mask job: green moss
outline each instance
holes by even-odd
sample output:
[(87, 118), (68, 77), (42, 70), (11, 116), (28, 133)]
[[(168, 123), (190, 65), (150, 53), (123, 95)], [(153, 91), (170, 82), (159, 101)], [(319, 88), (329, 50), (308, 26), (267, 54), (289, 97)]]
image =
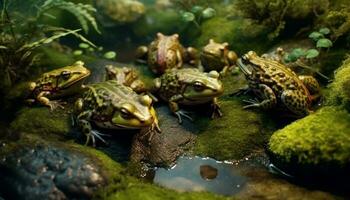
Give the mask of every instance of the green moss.
[(291, 160), (295, 160), (299, 163), (306, 164), (317, 164), (335, 162), (339, 164), (345, 164), (349, 162), (350, 158), (350, 114), (343, 110), (337, 107), (324, 107), (315, 113), (295, 122), (276, 132), (272, 136), (269, 143), (269, 148), (271, 152), (280, 158), (285, 162), (290, 162)]
[(227, 198), (220, 196), (208, 193), (180, 193), (170, 190), (158, 187), (157, 186), (145, 183), (139, 183), (135, 182), (133, 183), (129, 183), (126, 190), (119, 192), (118, 192), (114, 194), (105, 199), (112, 199), (125, 200), (129, 199), (138, 200), (167, 200), (165, 199), (190, 200), (204, 199), (209, 200), (216, 200), (233, 199), (231, 198)]
[(327, 104), (332, 105), (341, 105), (345, 107), (349, 112), (350, 110), (350, 58), (348, 58), (348, 59), (344, 61), (342, 66), (336, 71), (333, 84), (331, 83), (328, 91), (327, 100)]
[(252, 20), (245, 19), (241, 19), (229, 20), (225, 18), (221, 17), (216, 17), (211, 19), (204, 22), (201, 26), (202, 33), (197, 39), (195, 43), (196, 47), (200, 48), (204, 46), (208, 43), (211, 38), (218, 42), (227, 42), (231, 45), (231, 49), (235, 51), (240, 54), (245, 53), (250, 50), (254, 47), (254, 50), (260, 53), (264, 52), (272, 45), (271, 41), (268, 41), (266, 35), (268, 28), (262, 25), (253, 24)]
[(36, 107), (34, 108), (25, 108), (19, 111), (17, 118), (13, 121), (10, 125), (11, 130), (18, 132), (22, 132), (29, 133), (27, 132), (35, 133), (39, 133), (41, 136), (46, 137), (52, 135), (52, 134), (60, 136), (65, 136), (69, 133), (70, 129), (70, 115), (63, 110), (57, 109), (53, 112), (50, 112), (50, 109), (46, 107)]

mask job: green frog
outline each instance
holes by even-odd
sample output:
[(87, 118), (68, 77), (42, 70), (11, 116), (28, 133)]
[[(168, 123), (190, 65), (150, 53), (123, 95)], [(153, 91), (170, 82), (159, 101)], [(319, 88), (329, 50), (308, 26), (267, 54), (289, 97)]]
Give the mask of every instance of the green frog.
[(54, 101), (51, 99), (58, 99), (62, 97), (71, 95), (77, 93), (82, 87), (83, 81), (90, 75), (90, 71), (84, 67), (84, 63), (81, 61), (76, 61), (73, 65), (64, 67), (47, 72), (43, 74), (34, 82), (30, 82), (29, 86), (31, 93), (31, 98), (27, 99), (27, 102), (33, 103), (36, 102), (45, 106), (48, 106), (52, 110), (58, 107), (64, 108), (58, 101)]
[(117, 80), (118, 83), (132, 88), (138, 94), (146, 92), (147, 90), (145, 83), (141, 80), (139, 78), (139, 74), (136, 69), (131, 68), (127, 67), (117, 67), (112, 65), (108, 65), (105, 67), (107, 78), (106, 76), (106, 80)]
[(201, 63), (205, 71), (210, 71), (212, 70), (221, 71), (221, 74), (225, 75), (229, 71), (233, 69), (236, 63), (237, 59), (237, 55), (234, 51), (230, 51), (228, 47), (230, 45), (227, 43), (217, 43), (212, 39), (210, 39), (208, 44), (202, 49), (200, 56)]
[(218, 102), (217, 98), (223, 93), (223, 85), (219, 78), (219, 73), (215, 71), (212, 71), (208, 73), (202, 72), (196, 68), (183, 68), (181, 69), (173, 69), (169, 70), (165, 73), (159, 78), (155, 79), (154, 84), (157, 92), (161, 98), (169, 103), (170, 108), (173, 113), (177, 116), (179, 123), (182, 123), (182, 116), (191, 120), (193, 119), (184, 112), (179, 109), (179, 104), (186, 105), (194, 105), (207, 103), (211, 102), (214, 112), (213, 110), (212, 118), (216, 116), (222, 116)]
[(300, 117), (307, 115), (311, 112), (310, 107), (312, 103), (319, 95), (320, 88), (316, 79), (311, 76), (299, 76), (290, 69), (279, 62), (273, 60), (260, 57), (254, 52), (250, 51), (237, 61), (239, 67), (245, 75), (249, 83), (248, 88), (262, 98), (262, 101), (256, 100), (245, 101), (250, 103), (243, 108), (259, 108), (268, 109), (276, 106), (277, 105), (282, 106), (295, 115)]
[(181, 45), (179, 39), (179, 35), (175, 34), (168, 36), (161, 33), (157, 33), (156, 39), (147, 46), (142, 46), (137, 49), (136, 56), (139, 60), (145, 60), (153, 73), (158, 74), (163, 74), (167, 69), (178, 68), (182, 68), (185, 61), (186, 62), (195, 66), (198, 63), (196, 53), (197, 53), (196, 49), (190, 47), (186, 49)]
[(95, 137), (104, 142), (101, 134), (92, 129), (91, 122), (102, 128), (115, 129), (136, 129), (149, 128), (149, 141), (151, 140), (155, 131), (160, 132), (157, 115), (152, 103), (152, 99), (147, 95), (140, 95), (133, 91), (131, 88), (124, 85), (115, 80), (110, 80), (108, 81), (92, 84), (85, 86), (86, 90), (81, 98), (76, 101), (75, 108), (77, 123), (81, 130), (86, 136), (86, 146), (92, 140), (93, 147), (95, 144)]

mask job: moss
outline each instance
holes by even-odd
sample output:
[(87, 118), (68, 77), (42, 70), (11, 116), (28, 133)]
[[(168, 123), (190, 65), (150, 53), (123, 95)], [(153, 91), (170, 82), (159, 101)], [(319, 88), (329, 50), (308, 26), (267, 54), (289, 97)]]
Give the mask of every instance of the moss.
[(340, 108), (330, 106), (332, 107), (324, 107), (315, 113), (295, 122), (276, 132), (272, 136), (269, 143), (269, 148), (273, 154), (280, 158), (284, 162), (296, 161), (301, 164), (321, 165), (327, 163), (336, 163), (341, 165), (349, 163), (350, 157), (350, 114)]
[(335, 72), (334, 82), (330, 84), (329, 89), (326, 96), (328, 105), (341, 105), (345, 107), (349, 112), (350, 110), (350, 58), (348, 58), (348, 59), (344, 61), (342, 66)]
[(68, 113), (61, 109), (57, 109), (52, 113), (49, 108), (45, 107), (36, 107), (34, 108), (25, 108), (19, 111), (17, 118), (10, 124), (10, 128), (15, 132), (34, 132), (46, 137), (52, 135), (52, 134), (60, 136), (65, 136), (69, 133), (70, 129), (70, 117)]
[(244, 19), (237, 19), (231, 20), (221, 17), (216, 17), (211, 19), (204, 22), (201, 26), (202, 34), (195, 41), (195, 46), (199, 48), (203, 47), (208, 43), (211, 38), (218, 42), (228, 42), (231, 46), (230, 48), (240, 54), (245, 53), (250, 50), (254, 47), (254, 50), (260, 53), (264, 52), (272, 45), (271, 41), (268, 41), (266, 35), (268, 28), (262, 25), (253, 24), (252, 20)]

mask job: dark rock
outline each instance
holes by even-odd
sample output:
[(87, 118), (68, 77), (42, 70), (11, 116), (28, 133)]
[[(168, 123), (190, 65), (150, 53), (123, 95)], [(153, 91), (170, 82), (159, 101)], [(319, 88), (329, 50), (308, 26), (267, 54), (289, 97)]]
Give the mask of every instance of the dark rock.
[(207, 180), (211, 180), (216, 178), (218, 174), (218, 170), (215, 168), (209, 165), (201, 165), (200, 168), (200, 174), (203, 179)]
[(0, 164), (0, 184), (8, 186), (0, 188), (0, 195), (7, 199), (88, 199), (92, 197), (93, 192), (101, 186), (105, 184), (105, 180), (100, 173), (98, 168), (85, 157), (76, 153), (54, 147), (44, 146), (37, 146), (33, 148), (25, 147), (3, 158)]
[(155, 133), (151, 141), (149, 143), (147, 135), (145, 138), (145, 130), (135, 135), (131, 151), (131, 161), (136, 163), (140, 162), (144, 162), (149, 163), (153, 165), (160, 166), (170, 166), (181, 155), (193, 145), (195, 139), (194, 130), (194, 125), (189, 122), (185, 121), (183, 125), (178, 124), (177, 118), (171, 114), (167, 106), (161, 106), (157, 111), (160, 123), (161, 133)]

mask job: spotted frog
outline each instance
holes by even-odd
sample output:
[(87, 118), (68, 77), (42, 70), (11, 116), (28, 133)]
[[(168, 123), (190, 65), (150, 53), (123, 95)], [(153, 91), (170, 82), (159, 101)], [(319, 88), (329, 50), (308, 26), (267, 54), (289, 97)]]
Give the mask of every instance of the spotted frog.
[(120, 84), (130, 87), (137, 93), (142, 93), (146, 91), (147, 90), (145, 84), (142, 80), (139, 79), (139, 74), (135, 69), (127, 67), (117, 67), (112, 65), (108, 65), (105, 67), (106, 71), (106, 80), (115, 80)]
[(157, 33), (156, 39), (147, 46), (142, 46), (137, 49), (136, 57), (140, 60), (147, 60), (147, 63), (151, 70), (156, 74), (163, 74), (167, 69), (178, 68), (182, 68), (185, 61), (186, 62), (195, 66), (198, 62), (198, 60), (196, 55), (197, 53), (196, 49), (190, 47), (186, 49), (180, 44), (179, 39), (179, 35), (175, 34), (168, 36), (161, 33)]
[(78, 61), (72, 65), (53, 70), (45, 73), (39, 78), (34, 82), (30, 82), (29, 86), (31, 93), (30, 98), (26, 101), (32, 103), (37, 102), (42, 105), (50, 107), (51, 110), (57, 107), (63, 107), (58, 101), (54, 101), (51, 99), (58, 99), (62, 97), (71, 95), (78, 92), (81, 88), (84, 80), (90, 75), (90, 71), (84, 67), (84, 63), (82, 61)]
[(136, 129), (149, 128), (149, 140), (151, 140), (155, 129), (155, 131), (160, 132), (156, 112), (152, 105), (152, 99), (147, 95), (140, 95), (133, 91), (131, 88), (119, 83), (115, 79), (107, 81), (89, 85), (86, 86), (86, 90), (81, 98), (76, 101), (75, 105), (76, 121), (82, 132), (87, 136), (86, 145), (92, 140), (93, 147), (95, 144), (95, 137), (103, 141), (102, 134), (92, 129), (91, 124), (92, 122), (98, 126), (98, 127), (112, 129)]
[(182, 123), (182, 116), (192, 120), (187, 114), (179, 109), (179, 104), (186, 105), (194, 105), (207, 103), (212, 102), (213, 112), (212, 117), (218, 116), (222, 116), (219, 106), (217, 102), (217, 98), (223, 93), (223, 85), (219, 78), (219, 73), (215, 71), (212, 71), (208, 73), (202, 72), (195, 68), (184, 68), (182, 69), (172, 69), (168, 71), (159, 78), (155, 79), (155, 87), (158, 93), (161, 98), (169, 103), (170, 108), (173, 113), (177, 116), (179, 123)]
[(290, 69), (279, 62), (273, 60), (260, 57), (254, 52), (250, 51), (237, 61), (239, 67), (245, 75), (249, 83), (249, 89), (256, 93), (263, 101), (253, 100), (246, 101), (250, 104), (243, 108), (260, 108), (267, 109), (277, 106), (275, 105), (283, 106), (292, 113), (297, 116), (304, 116), (310, 113), (311, 102), (319, 96), (319, 85), (316, 79), (311, 76), (298, 76)]
[(237, 60), (237, 56), (235, 52), (234, 51), (230, 51), (228, 47), (230, 45), (227, 43), (217, 43), (212, 39), (210, 39), (208, 44), (202, 49), (200, 56), (201, 63), (205, 71), (209, 71), (213, 70), (220, 71), (224, 76), (228, 71), (233, 69), (235, 65)]

